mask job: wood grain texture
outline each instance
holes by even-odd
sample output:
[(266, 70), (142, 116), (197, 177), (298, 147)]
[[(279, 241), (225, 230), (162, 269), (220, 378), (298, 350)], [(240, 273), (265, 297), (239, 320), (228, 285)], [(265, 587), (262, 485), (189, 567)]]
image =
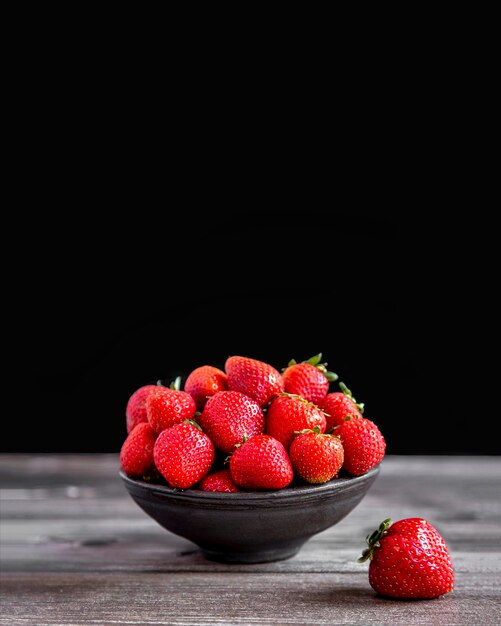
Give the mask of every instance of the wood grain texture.
[[(376, 624), (501, 624), (501, 459), (497, 457), (386, 457), (381, 475), (360, 505), (336, 526), (313, 537), (294, 558), (274, 563), (247, 565), (231, 565), (207, 561), (193, 544), (162, 529), (132, 502), (118, 476), (118, 455), (0, 455), (0, 514), (1, 603), (0, 625), (86, 624)], [(367, 565), (356, 564), (367, 534), (387, 515), (395, 520), (411, 516), (425, 517), (444, 535), (451, 551), (456, 573), (455, 592), (433, 601), (392, 601), (378, 597), (367, 583)]]

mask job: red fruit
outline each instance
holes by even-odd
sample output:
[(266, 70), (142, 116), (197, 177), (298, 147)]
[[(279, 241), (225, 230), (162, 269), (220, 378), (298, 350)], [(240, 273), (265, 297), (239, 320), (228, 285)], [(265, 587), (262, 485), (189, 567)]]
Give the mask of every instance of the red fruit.
[(292, 465), (284, 447), (280, 442), (268, 435), (257, 435), (237, 448), (230, 458), (230, 467), (231, 477), (237, 486), (248, 489), (281, 489), (290, 484), (294, 477)]
[(318, 402), (318, 406), (326, 413), (326, 432), (331, 432), (332, 429), (342, 424), (348, 416), (355, 418), (363, 418), (364, 405), (356, 402), (349, 389), (342, 382), (338, 384), (343, 391), (330, 393)]
[(222, 492), (238, 492), (239, 490), (233, 481), (229, 469), (217, 471), (208, 475), (200, 481), (199, 489), (203, 491)]
[(200, 427), (193, 422), (182, 422), (162, 431), (156, 441), (153, 452), (155, 465), (170, 486), (183, 489), (189, 488), (201, 480), (209, 471), (213, 463), (215, 455), (214, 447), (209, 437), (201, 431)]
[(380, 463), (385, 454), (386, 444), (383, 436), (374, 422), (365, 418), (347, 418), (345, 422), (335, 430), (335, 434), (340, 438), (344, 449), (344, 462), (343, 466), (346, 471), (355, 476), (363, 474)]
[(243, 442), (245, 436), (249, 440), (252, 436), (264, 433), (264, 415), (262, 410), (256, 402), (244, 394), (236, 391), (221, 391), (209, 399), (199, 419), (201, 426), (211, 439), (217, 448), (229, 454), (235, 450), (235, 445)]
[(337, 475), (343, 464), (344, 456), (342, 443), (337, 436), (328, 434), (321, 434), (320, 429), (316, 427), (312, 430), (303, 430), (294, 439), (289, 449), (289, 455), (295, 472), (307, 482), (320, 484), (328, 481)]
[(123, 443), (120, 454), (120, 463), (123, 470), (128, 476), (142, 476), (148, 473), (153, 466), (153, 453), (156, 437), (156, 435), (149, 423), (144, 422), (135, 426)]
[(266, 418), (266, 433), (279, 440), (287, 450), (294, 438), (295, 431), (299, 431), (305, 429), (312, 429), (317, 425), (321, 432), (325, 432), (326, 419), (323, 413), (313, 404), (298, 396), (284, 393), (273, 400), (268, 410)]
[(218, 392), (228, 389), (227, 375), (222, 371), (212, 366), (206, 365), (197, 368), (191, 372), (186, 381), (183, 389), (190, 394), (194, 399), (198, 410), (202, 411), (209, 397), (214, 395)]
[(390, 519), (383, 521), (377, 530), (367, 537), (368, 548), (365, 549), (359, 562), (371, 559), (369, 569), (369, 581), (374, 590), (381, 594), (396, 598), (435, 598), (452, 591), (454, 584), (454, 572), (449, 551), (443, 538), (431, 524), (422, 518), (406, 518), (392, 524)]
[(335, 381), (338, 377), (332, 372), (328, 372), (326, 368), (327, 363), (321, 364), (322, 355), (321, 353), (299, 364), (293, 359), (289, 362), (288, 366), (283, 372), (282, 376), (284, 383), (284, 391), (291, 394), (299, 395), (307, 400), (316, 404), (325, 397), (328, 391), (330, 381)]
[(228, 389), (241, 392), (253, 399), (262, 407), (266, 406), (272, 398), (283, 392), (284, 388), (282, 378), (279, 372), (269, 364), (246, 357), (234, 356), (227, 359), (225, 366), (225, 370), (228, 377)]
[(136, 390), (130, 397), (126, 406), (126, 420), (127, 432), (130, 433), (137, 424), (147, 422), (146, 401), (150, 394), (159, 388), (155, 385), (146, 385)]
[(170, 427), (187, 419), (192, 419), (196, 411), (196, 405), (191, 395), (185, 392), (163, 387), (157, 387), (156, 391), (151, 393), (146, 400), (146, 408), (148, 420), (155, 432), (159, 433), (165, 429)]

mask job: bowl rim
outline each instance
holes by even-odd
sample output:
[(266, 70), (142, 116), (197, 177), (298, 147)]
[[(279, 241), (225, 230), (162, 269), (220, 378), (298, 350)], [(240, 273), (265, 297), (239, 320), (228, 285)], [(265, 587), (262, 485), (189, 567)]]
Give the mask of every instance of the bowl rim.
[(129, 487), (165, 497), (171, 497), (210, 503), (220, 500), (238, 503), (277, 500), (285, 500), (315, 496), (319, 496), (344, 491), (349, 488), (375, 479), (380, 470), (381, 463), (361, 475), (337, 478), (318, 485), (312, 484), (306, 484), (274, 490), (250, 490), (235, 492), (212, 492), (189, 488), (184, 490), (128, 476), (120, 469), (119, 474), (124, 483)]

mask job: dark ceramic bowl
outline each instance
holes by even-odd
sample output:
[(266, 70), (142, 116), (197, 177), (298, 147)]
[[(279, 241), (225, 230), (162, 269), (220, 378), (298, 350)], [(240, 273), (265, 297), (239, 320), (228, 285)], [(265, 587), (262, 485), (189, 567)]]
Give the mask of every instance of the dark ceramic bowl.
[(131, 497), (142, 509), (164, 528), (197, 544), (208, 558), (220, 561), (239, 563), (253, 563), (279, 560), (293, 556), (310, 537), (336, 524), (357, 506), (373, 483), (379, 472), (379, 466), (361, 476), (335, 479), (320, 485), (301, 485), (274, 491), (250, 491), (234, 493), (205, 492), (193, 489), (179, 490), (129, 477), (122, 472), (120, 474)]

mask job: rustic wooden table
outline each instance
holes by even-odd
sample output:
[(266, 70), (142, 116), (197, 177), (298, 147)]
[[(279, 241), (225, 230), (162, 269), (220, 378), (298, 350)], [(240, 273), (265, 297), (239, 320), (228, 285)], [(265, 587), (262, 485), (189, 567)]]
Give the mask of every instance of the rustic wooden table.
[[(207, 561), (191, 543), (160, 528), (131, 501), (118, 475), (118, 455), (0, 455), (1, 515), (1, 600), (0, 623), (7, 625), (226, 624), (345, 624), (384, 625), (501, 624), (501, 457), (386, 457), (380, 476), (361, 504), (340, 524), (312, 538), (294, 558), (281, 562), (251, 565), (226, 565)], [(423, 516), (436, 526), (448, 541), (456, 571), (456, 591), (440, 599), (427, 601), (394, 601), (378, 597), (368, 584), (367, 565), (356, 564), (367, 533), (387, 516), (397, 519), (412, 516)]]

